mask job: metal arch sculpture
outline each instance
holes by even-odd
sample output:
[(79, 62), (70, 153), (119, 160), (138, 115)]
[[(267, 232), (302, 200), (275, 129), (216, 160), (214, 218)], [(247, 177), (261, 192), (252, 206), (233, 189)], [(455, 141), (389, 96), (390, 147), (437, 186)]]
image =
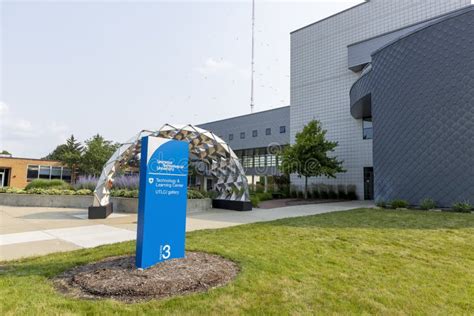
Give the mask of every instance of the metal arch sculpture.
[(176, 126), (165, 124), (160, 130), (156, 131), (143, 130), (127, 142), (120, 145), (120, 146), (107, 162), (104, 167), (94, 192), (94, 197), (93, 206), (105, 206), (109, 204), (110, 193), (113, 183), (115, 174), (120, 170), (127, 166), (128, 162), (140, 154), (141, 142), (141, 138), (147, 136), (156, 136), (171, 139), (187, 141), (189, 144), (190, 155), (198, 160), (208, 164), (209, 172), (211, 176), (217, 179), (215, 187), (219, 194), (217, 199), (221, 200), (240, 201), (249, 202), (249, 196), (248, 183), (243, 169), (237, 157), (229, 145), (220, 138), (211, 132), (191, 125), (184, 125)]

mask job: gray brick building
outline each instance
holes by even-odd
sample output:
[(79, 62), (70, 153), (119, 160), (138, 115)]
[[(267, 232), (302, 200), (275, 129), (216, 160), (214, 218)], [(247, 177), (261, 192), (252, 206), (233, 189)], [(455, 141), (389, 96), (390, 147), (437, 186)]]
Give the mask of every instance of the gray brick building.
[[(347, 173), (338, 174), (337, 179), (311, 178), (309, 184), (356, 185), (358, 198), (391, 200), (397, 198), (407, 199), (412, 204), (418, 204), (422, 198), (433, 198), (442, 206), (448, 206), (455, 201), (470, 200), (474, 203), (474, 52), (474, 30), (471, 0), (370, 0), (322, 20), (306, 26), (291, 33), (291, 106), (199, 125), (220, 135), (240, 156), (247, 173), (255, 178), (260, 172), (257, 167), (266, 166), (265, 175), (278, 174), (278, 162), (274, 162), (266, 149), (272, 143), (283, 145), (293, 142), (296, 134), (312, 119), (318, 119), (327, 131), (328, 138), (339, 143), (335, 153), (343, 162)], [(291, 176), (292, 185), (303, 187), (303, 179)], [(285, 126), (285, 133), (278, 134), (280, 126)], [(273, 132), (269, 135), (264, 134), (266, 127)]]

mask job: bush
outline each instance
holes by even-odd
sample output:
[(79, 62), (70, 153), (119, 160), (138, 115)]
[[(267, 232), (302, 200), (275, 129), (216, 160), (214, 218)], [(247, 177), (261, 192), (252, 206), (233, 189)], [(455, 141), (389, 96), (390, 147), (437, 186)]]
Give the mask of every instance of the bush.
[(324, 184), (320, 184), (319, 187), (319, 192), (321, 199), (328, 199), (329, 197), (328, 186)]
[(253, 207), (258, 207), (260, 202), (259, 198), (257, 197), (259, 196), (252, 195), (250, 196), (250, 200), (251, 202)]
[(79, 195), (92, 195), (93, 191), (88, 189), (81, 189), (74, 192), (76, 193), (74, 194)]
[(190, 190), (187, 191), (187, 198), (190, 199), (202, 199), (206, 198), (204, 194), (199, 191), (190, 189)]
[(347, 199), (347, 197), (346, 186), (344, 185), (339, 185), (337, 186), (338, 194), (338, 198), (341, 199)]
[(338, 198), (338, 194), (336, 193), (336, 189), (334, 185), (328, 185), (328, 195), (329, 199), (336, 199)]
[(271, 193), (267, 192), (268, 193), (258, 193), (254, 195), (257, 196), (260, 202), (264, 201), (271, 200), (273, 199), (273, 195)]
[(319, 199), (320, 197), (319, 188), (316, 184), (314, 187), (313, 185), (311, 192), (312, 190), (312, 197), (315, 199)]
[(87, 189), (92, 191), (95, 190), (96, 186), (97, 186), (98, 178), (94, 176), (80, 176), (77, 180), (75, 184), (73, 186), (74, 189), (78, 190), (83, 189)]
[(69, 184), (62, 180), (56, 179), (52, 180), (40, 179), (35, 179), (26, 186), (24, 189), (28, 191), (32, 189), (49, 189), (53, 188), (58, 189), (70, 189), (71, 187)]
[(216, 199), (218, 196), (220, 194), (216, 191), (211, 190), (211, 191), (204, 192), (200, 192), (206, 197), (212, 199)]
[(458, 202), (453, 204), (452, 206), (452, 210), (456, 212), (466, 213), (470, 213), (473, 208), (473, 204), (472, 206), (468, 201), (463, 201), (465, 202)]
[(376, 202), (376, 206), (380, 207), (381, 208), (385, 208), (387, 207), (387, 203), (383, 200), (379, 200), (377, 201)]
[(356, 191), (356, 186), (354, 185), (348, 185), (347, 188), (347, 199), (350, 200), (356, 200), (358, 199)]
[(118, 189), (134, 190), (138, 190), (139, 188), (139, 177), (138, 175), (134, 175), (128, 176), (122, 175), (115, 178), (113, 182), (113, 188)]
[(428, 199), (423, 199), (420, 203), (420, 208), (423, 210), (431, 210), (436, 208), (436, 203), (433, 199), (427, 198)]
[(399, 208), (407, 208), (408, 206), (408, 201), (400, 199), (395, 199), (390, 203), (391, 207), (396, 209)]

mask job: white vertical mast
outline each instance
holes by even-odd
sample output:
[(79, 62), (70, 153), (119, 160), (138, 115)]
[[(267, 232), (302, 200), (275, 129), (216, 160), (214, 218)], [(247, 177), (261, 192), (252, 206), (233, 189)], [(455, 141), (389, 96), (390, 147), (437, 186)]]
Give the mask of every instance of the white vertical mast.
[(251, 113), (253, 113), (254, 109), (254, 49), (255, 29), (255, 0), (252, 0), (252, 29), (251, 58), (251, 90), (250, 101)]

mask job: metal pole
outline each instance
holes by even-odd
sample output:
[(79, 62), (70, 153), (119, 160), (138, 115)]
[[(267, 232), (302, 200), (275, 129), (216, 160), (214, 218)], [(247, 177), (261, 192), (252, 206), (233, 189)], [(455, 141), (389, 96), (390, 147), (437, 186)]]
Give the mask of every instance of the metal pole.
[(255, 43), (254, 45), (255, 31), (255, 0), (252, 0), (252, 34), (251, 55), (251, 92), (250, 101), (251, 113), (253, 113), (254, 109), (254, 49)]

